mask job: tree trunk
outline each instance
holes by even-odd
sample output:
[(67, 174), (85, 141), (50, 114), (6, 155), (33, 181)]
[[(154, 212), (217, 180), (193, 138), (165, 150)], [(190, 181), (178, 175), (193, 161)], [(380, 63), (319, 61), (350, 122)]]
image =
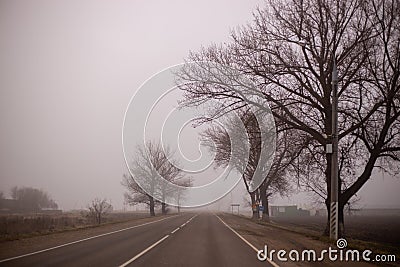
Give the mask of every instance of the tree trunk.
[(263, 220), (266, 221), (270, 222), (269, 209), (269, 200), (270, 194), (267, 194), (266, 196), (266, 200), (263, 213)]
[(355, 195), (366, 182), (367, 182), (371, 175), (375, 165), (376, 160), (377, 161), (379, 153), (376, 151), (380, 151), (376, 148), (372, 153), (368, 162), (367, 163), (365, 168), (363, 172), (353, 184), (342, 192), (339, 197), (339, 208), (338, 212), (339, 218), (339, 229), (341, 236), (344, 236), (345, 232), (344, 221), (344, 208), (346, 204), (350, 201), (351, 197)]
[(258, 220), (259, 218), (259, 213), (258, 208), (256, 204), (257, 196), (256, 198), (256, 193), (255, 191), (251, 193), (250, 192), (251, 201), (252, 215), (252, 219), (254, 220)]
[(268, 203), (267, 194), (266, 189), (267, 191), (267, 186), (263, 183), (260, 187), (260, 197), (263, 208), (262, 215), (262, 220), (265, 221), (269, 221)]
[(162, 214), (165, 215), (166, 215), (167, 211), (166, 213), (166, 203), (163, 202), (162, 205)]
[(330, 234), (330, 199), (328, 198), (325, 199), (325, 204), (327, 211), (327, 223), (325, 229), (323, 233), (324, 236), (329, 236)]
[(344, 209), (345, 205), (344, 203), (340, 203), (340, 199), (339, 201), (338, 210), (338, 237), (340, 238), (345, 236), (344, 219)]
[(149, 205), (150, 211), (150, 216), (155, 216), (155, 207), (154, 198), (150, 196), (149, 197), (149, 203), (150, 201)]
[(263, 204), (262, 204), (264, 208), (262, 212), (262, 220), (265, 221), (269, 222), (270, 220), (269, 213), (269, 209), (268, 196), (265, 196), (265, 198)]

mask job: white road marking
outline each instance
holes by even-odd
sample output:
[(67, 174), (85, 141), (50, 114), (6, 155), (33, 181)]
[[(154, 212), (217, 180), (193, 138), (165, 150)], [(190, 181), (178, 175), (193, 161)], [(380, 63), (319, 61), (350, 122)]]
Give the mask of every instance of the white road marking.
[(144, 250), (128, 261), (119, 266), (119, 267), (123, 267), (127, 266), (145, 254), (150, 250), (162, 242), (170, 236), (168, 235), (165, 236), (149, 247)]
[(177, 228), (170, 233), (173, 234), (181, 228), (179, 227)]
[[(217, 215), (215, 215), (225, 226), (233, 232), (248, 245), (256, 252), (260, 251), (252, 244), (243, 237), (227, 224)], [(268, 258), (267, 257), (267, 261), (272, 265), (275, 267), (279, 267), (279, 265), (272, 261)]]
[(191, 222), (191, 220), (195, 218), (196, 216), (197, 218), (197, 214), (193, 216), (187, 221), (180, 226), (180, 228), (182, 228), (187, 225), (187, 224)]
[(98, 235), (67, 243), (53, 247), (52, 247), (38, 251), (17, 256), (1, 260), (0, 259), (0, 263), (17, 259), (37, 254), (45, 252), (59, 248), (86, 241), (100, 237), (101, 237), (117, 233), (135, 228), (147, 225), (165, 220), (176, 216), (178, 215), (174, 215), (174, 216), (169, 217), (158, 220), (145, 223), (139, 225), (133, 226), (110, 232)]
[(167, 238), (170, 236), (168, 235), (164, 236), (164, 237), (141, 252), (134, 257), (129, 260), (118, 267), (125, 267), (127, 266), (134, 261), (146, 253), (159, 244)]
[(199, 215), (197, 214), (193, 216), (187, 221), (187, 223), (191, 221), (196, 217)]
[(192, 219), (193, 219), (198, 215), (194, 215), (194, 216), (190, 218), (190, 219), (180, 226), (170, 233), (173, 234), (177, 231), (185, 226), (189, 223), (190, 223)]

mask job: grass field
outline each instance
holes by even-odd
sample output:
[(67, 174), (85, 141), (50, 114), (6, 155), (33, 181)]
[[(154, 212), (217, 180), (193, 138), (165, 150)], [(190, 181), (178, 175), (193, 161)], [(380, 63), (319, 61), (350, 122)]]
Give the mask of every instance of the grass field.
[[(4, 215), (0, 215), (0, 241), (14, 240), (25, 237), (63, 231), (86, 227), (91, 227), (97, 224), (83, 212), (77, 212), (68, 212), (60, 214), (26, 214)], [(138, 218), (149, 217), (148, 213), (140, 212), (114, 212), (106, 215), (104, 218), (103, 223), (109, 223), (126, 221)]]
[[(349, 216), (345, 217), (345, 237), (366, 241), (388, 244), (395, 246), (400, 246), (400, 216), (374, 216), (371, 215), (367, 216)], [(299, 227), (308, 230), (322, 233), (325, 228), (327, 221), (326, 217), (320, 216), (306, 216), (302, 217), (275, 217), (271, 218), (272, 222), (285, 226)]]

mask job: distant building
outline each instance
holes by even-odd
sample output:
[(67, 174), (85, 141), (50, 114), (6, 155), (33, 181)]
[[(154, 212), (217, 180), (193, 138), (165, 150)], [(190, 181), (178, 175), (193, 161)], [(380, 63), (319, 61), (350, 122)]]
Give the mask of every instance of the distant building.
[(17, 200), (13, 199), (0, 199), (0, 212), (3, 213), (9, 213), (16, 212), (20, 211), (20, 206)]
[(287, 206), (269, 206), (270, 216), (282, 217), (299, 216), (310, 216), (310, 211), (301, 208), (297, 208), (297, 205), (291, 205)]
[(311, 211), (311, 215), (316, 216), (324, 216), (324, 217), (328, 216), (328, 212), (327, 212), (326, 208), (322, 208), (324, 209), (316, 209)]

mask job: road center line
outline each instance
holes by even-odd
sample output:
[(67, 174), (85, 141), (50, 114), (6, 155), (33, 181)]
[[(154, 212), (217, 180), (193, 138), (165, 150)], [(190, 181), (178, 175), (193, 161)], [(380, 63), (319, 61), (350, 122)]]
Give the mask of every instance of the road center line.
[(41, 250), (30, 253), (25, 254), (18, 256), (13, 257), (0, 260), (0, 263), (17, 259), (37, 254), (45, 252), (59, 248), (79, 243), (93, 239), (113, 234), (121, 232), (139, 227), (162, 221), (168, 219), (175, 217), (176, 215), (169, 217), (158, 220), (145, 223), (138, 225), (133, 226), (110, 232), (90, 237), (75, 241), (56, 246)]
[[(217, 215), (215, 215), (224, 225), (234, 233), (248, 245), (256, 252), (260, 251), (252, 244), (243, 237), (227, 224)], [(267, 257), (267, 261), (272, 265), (275, 267), (279, 267), (279, 265), (272, 261), (268, 258)]]
[(188, 223), (194, 219), (194, 218), (198, 216), (198, 214), (197, 214), (193, 216), (186, 222)]
[(177, 228), (170, 233), (173, 234), (181, 228), (179, 227)]
[(129, 260), (118, 267), (125, 267), (127, 266), (134, 261), (146, 253), (159, 244), (167, 238), (170, 236), (168, 234), (161, 239), (144, 250)]
[(180, 228), (182, 228), (188, 224), (189, 222), (190, 224), (190, 221), (196, 217), (197, 217), (197, 214), (192, 217), (187, 221), (180, 226)]
[(182, 228), (187, 224), (191, 222), (191, 220), (195, 218), (197, 215), (194, 215), (194, 216), (190, 218), (190, 219), (180, 226), (171, 232), (171, 234), (173, 234), (177, 231)]

